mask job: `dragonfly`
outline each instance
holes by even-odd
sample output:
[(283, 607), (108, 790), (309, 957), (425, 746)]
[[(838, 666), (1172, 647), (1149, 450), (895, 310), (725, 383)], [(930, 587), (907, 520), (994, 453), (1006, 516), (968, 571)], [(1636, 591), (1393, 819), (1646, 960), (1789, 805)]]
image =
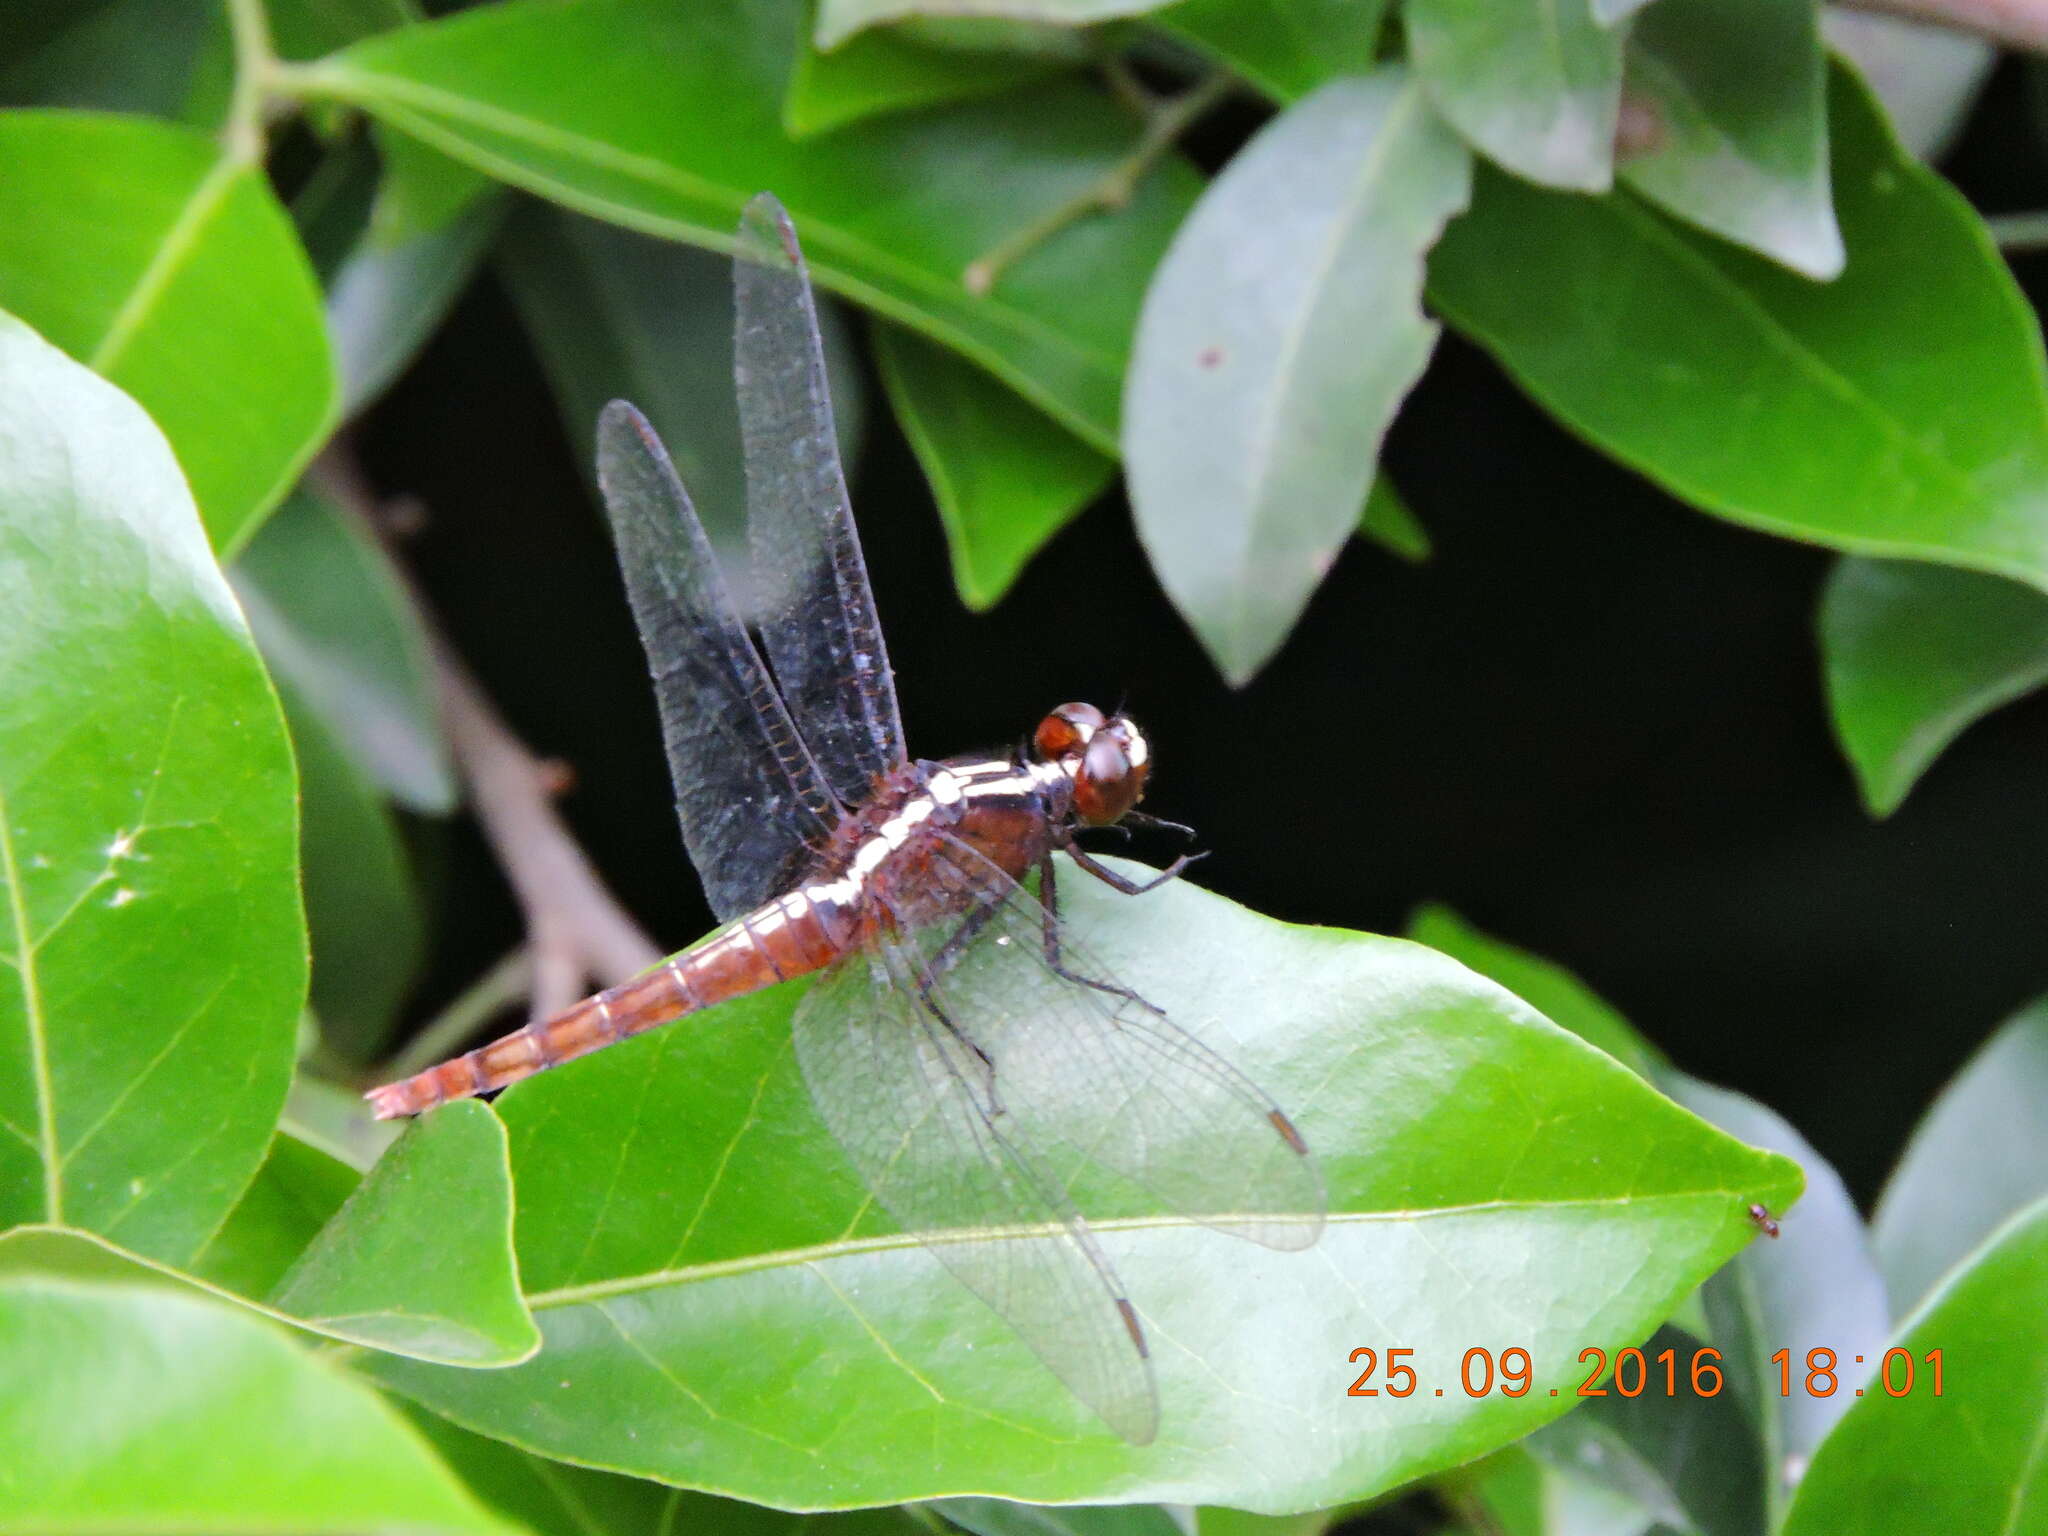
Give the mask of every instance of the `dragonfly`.
[(1056, 855), (1133, 898), (1179, 876), (1187, 853), (1142, 882), (1095, 858), (1078, 841), (1086, 830), (1154, 822), (1137, 808), (1152, 768), (1148, 739), (1126, 715), (1072, 702), (1049, 711), (1018, 750), (933, 761), (912, 759), (843, 476), (808, 273), (787, 213), (766, 193), (747, 205), (737, 236), (735, 374), (746, 478), (751, 580), (729, 583), (663, 444), (631, 404), (612, 401), (597, 424), (597, 465), (626, 587), (649, 662), (685, 845), (722, 928), (649, 972), (368, 1096), (379, 1118), (406, 1116), (501, 1087), (639, 1033), (795, 977), (813, 978), (792, 1017), (795, 1053), (815, 1110), (877, 1204), (1002, 1318), (1061, 1383), (1127, 1442), (1155, 1438), (1160, 1406), (1143, 1322), (1076, 1198), (1104, 1186), (1279, 1251), (1312, 1246), (1324, 1224), (1324, 1185), (1306, 1142), (1281, 1108), (1235, 1067), (1102, 966), (1060, 922)]

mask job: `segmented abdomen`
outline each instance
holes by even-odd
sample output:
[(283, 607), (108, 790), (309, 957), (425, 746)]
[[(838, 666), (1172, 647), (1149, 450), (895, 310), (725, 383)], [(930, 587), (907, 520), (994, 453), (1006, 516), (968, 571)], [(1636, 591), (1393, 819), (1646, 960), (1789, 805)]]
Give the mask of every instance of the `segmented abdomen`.
[(469, 1052), (366, 1095), (379, 1119), (417, 1114), (448, 1101), (494, 1091), (540, 1071), (713, 1005), (819, 969), (840, 954), (851, 928), (849, 913), (800, 889), (748, 913), (696, 947), (666, 960), (661, 966)]

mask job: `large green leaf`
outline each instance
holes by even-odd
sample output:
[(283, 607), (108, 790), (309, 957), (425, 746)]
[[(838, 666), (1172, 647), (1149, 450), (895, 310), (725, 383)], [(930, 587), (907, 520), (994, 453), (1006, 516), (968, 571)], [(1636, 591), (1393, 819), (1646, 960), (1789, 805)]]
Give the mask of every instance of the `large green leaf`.
[[(2048, 1327), (2048, 1200), (2017, 1215), (1936, 1291), (1906, 1325), (1895, 1346), (1912, 1357), (1912, 1371), (1894, 1359), (1890, 1391), (1874, 1379), (1813, 1457), (1783, 1527), (1784, 1536), (1824, 1536), (1897, 1530), (1903, 1511), (1918, 1530), (1952, 1532), (2038, 1533), (2048, 1521)], [(1942, 1393), (1937, 1397), (1929, 1352), (1940, 1351)]]
[(1976, 217), (1949, 186), (1898, 150), (1863, 87), (1839, 70), (1830, 89), (1834, 188), (1850, 261), (1840, 279), (1818, 286), (1761, 259), (1674, 227), (1624, 194), (1597, 201), (1548, 193), (1502, 176), (1481, 175), (1470, 214), (1453, 224), (1432, 257), (1429, 295), (1448, 321), (1494, 353), (1529, 391), (1573, 429), (1695, 505), (1750, 526), (1858, 552), (1917, 556), (2048, 584), (2048, 398), (2037, 323)]
[(418, 1358), (482, 1365), (503, 1365), (532, 1355), (540, 1340), (520, 1295), (512, 1257), (512, 1196), (504, 1130), (487, 1106), (475, 1102), (453, 1105), (411, 1129), (383, 1157), (267, 1298), (270, 1305), (316, 1328)]
[(875, 360), (889, 400), (931, 487), (945, 531), (957, 590), (967, 607), (984, 610), (1002, 599), (1032, 555), (1104, 490), (1116, 471), (1113, 462), (981, 371), (917, 335), (885, 323), (874, 330)]
[(1603, 191), (1612, 183), (1614, 139), (1623, 77), (1623, 33), (1596, 22), (1588, 0), (1408, 0), (1403, 12), (1410, 58), (1437, 107), (1479, 152), (1516, 175), (1570, 190)]
[(1152, 14), (1147, 20), (1210, 54), (1276, 102), (1291, 103), (1340, 75), (1371, 72), (1386, 0), (1181, 0)]
[(2015, 1211), (2048, 1195), (2048, 1122), (2041, 1109), (2048, 1101), (2048, 998), (2032, 1004), (2001, 1027), (1945, 1089), (1921, 1121), (1884, 1190), (1872, 1221), (1876, 1246), (1896, 1313), (1915, 1307), (1942, 1274), (1965, 1257)]
[(1634, 23), (1628, 43), (1627, 73), (1630, 92), (1658, 116), (1657, 144), (1648, 152), (1627, 162), (1620, 174), (1626, 184), (1675, 215), (1817, 279), (1832, 279), (1842, 270), (1844, 252), (1831, 201), (1823, 53), (1817, 7), (1774, 0), (1661, 0)]
[(1422, 257), (1468, 194), (1471, 161), (1404, 68), (1392, 64), (1370, 77), (1333, 81), (1274, 120), (1224, 168), (1175, 238), (1145, 299), (1127, 385), (1124, 456), (1137, 529), (1164, 587), (1230, 682), (1245, 682), (1275, 653), (1360, 517), (1386, 426), (1431, 354), (1437, 329), (1421, 314)]
[(0, 1528), (41, 1533), (346, 1532), (391, 1531), (505, 1532), (443, 1467), (412, 1429), (363, 1384), (309, 1357), (269, 1326), (217, 1301), (157, 1288), (16, 1277), (0, 1281), (0, 1446), (7, 1447), (0, 1477)]
[(184, 129), (136, 118), (30, 110), (0, 115), (0, 301), (4, 307), (134, 396), (170, 438), (216, 548), (231, 551), (249, 534), (323, 439), (333, 417), (337, 390), (316, 285), (302, 248), (259, 168), (225, 157), (214, 140)]
[(815, 30), (817, 47), (834, 50), (859, 30), (887, 22), (918, 18), (944, 19), (1001, 17), (1021, 21), (1076, 26), (1142, 13), (1156, 8), (1166, 0), (818, 0)]
[(225, 6), (163, 4), (161, 0), (15, 0), (8, 8), (6, 32), (0, 36), (0, 102), (8, 106), (39, 106), (140, 113), (180, 119), (196, 127), (218, 127), (227, 104), (227, 69), (210, 67), (225, 62), (230, 49)]
[(165, 440), (136, 404), (9, 317), (0, 316), (0, 639), (0, 974), (0, 1224), (59, 1220), (101, 1231), (142, 1252), (183, 1263), (202, 1248), (263, 1160), (288, 1083), (307, 960), (298, 903), (292, 766), (277, 705)]
[[(659, 240), (542, 205), (522, 208), (509, 227), (497, 264), (550, 378), (573, 453), (594, 474), (593, 440), (598, 412), (613, 398), (629, 399), (648, 417), (668, 447), (717, 551), (739, 570), (750, 557), (745, 529), (745, 478), (734, 386), (732, 263), (704, 250)], [(840, 450), (851, 476), (857, 458), (864, 416), (863, 385), (841, 307), (827, 299), (817, 306)]]
[(1060, 205), (1114, 168), (1132, 148), (1137, 128), (1106, 99), (1077, 85), (1055, 85), (982, 102), (862, 123), (797, 145), (787, 140), (778, 117), (802, 17), (789, 0), (515, 0), (367, 42), (298, 76), (300, 88), (339, 96), (487, 171), (587, 213), (667, 237), (729, 250), (742, 204), (759, 189), (774, 190), (791, 211), (819, 282), (966, 353), (1105, 451), (1113, 450), (1123, 358), (1145, 280), (1199, 185), (1190, 169), (1170, 159), (1146, 177), (1123, 209), (1082, 219), (1010, 266), (989, 295), (969, 294), (964, 269), (1042, 212)]
[(1822, 596), (1819, 625), (1831, 719), (1867, 807), (1877, 817), (1890, 814), (1949, 743), (1980, 717), (2048, 682), (2048, 601), (2039, 590), (1998, 577), (1922, 563), (1850, 558), (1839, 562)]
[[(514, 1146), (521, 1270), (547, 1342), (538, 1360), (503, 1372), (457, 1372), (378, 1360), (378, 1377), (464, 1424), (545, 1454), (789, 1507), (835, 1507), (971, 1491), (1038, 1500), (1204, 1500), (1274, 1511), (1319, 1507), (1384, 1488), (1499, 1445), (1567, 1407), (1578, 1349), (1638, 1340), (1703, 1276), (1754, 1235), (1746, 1203), (1788, 1204), (1798, 1188), (1793, 1165), (1725, 1138), (1496, 988), (1418, 945), (1272, 922), (1180, 883), (1138, 901), (1076, 888), (1070, 917), (1111, 970), (1223, 1048), (1295, 1114), (1330, 1183), (1332, 1220), (1314, 1250), (1278, 1255), (1180, 1220), (1102, 1210), (1101, 1236), (1150, 1324), (1165, 1413), (1159, 1441), (1141, 1449), (1113, 1439), (984, 1307), (881, 1219), (811, 1110), (789, 1043), (794, 986), (744, 1000), (519, 1085), (500, 1102)], [(1538, 1387), (1524, 1399), (1467, 1399), (1452, 1381), (1463, 1351), (1482, 1338), (1523, 1345), (1538, 1361)], [(1357, 1346), (1416, 1348), (1421, 1401), (1346, 1396)]]

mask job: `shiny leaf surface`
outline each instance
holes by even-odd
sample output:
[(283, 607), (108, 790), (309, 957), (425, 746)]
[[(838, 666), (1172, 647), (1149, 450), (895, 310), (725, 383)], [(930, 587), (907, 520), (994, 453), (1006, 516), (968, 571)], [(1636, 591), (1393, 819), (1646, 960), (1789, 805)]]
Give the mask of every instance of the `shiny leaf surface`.
[(1845, 259), (1829, 184), (1824, 56), (1816, 7), (1765, 0), (1661, 0), (1634, 23), (1628, 39), (1627, 86), (1658, 118), (1658, 145), (1626, 163), (1620, 175), (1627, 185), (1676, 216), (1821, 281), (1838, 276)]
[(802, 17), (783, 0), (574, 0), (565, 4), (517, 0), (373, 40), (318, 66), (308, 85), (358, 103), (393, 125), (489, 172), (582, 211), (662, 236), (728, 250), (742, 204), (758, 190), (773, 189), (792, 213), (818, 282), (964, 352), (1103, 450), (1113, 450), (1124, 352), (1145, 279), (1197, 189), (1193, 172), (1171, 159), (1145, 178), (1121, 212), (1082, 219), (1010, 267), (989, 296), (970, 295), (961, 276), (970, 263), (1110, 170), (1131, 149), (1136, 129), (1112, 103), (1079, 86), (1053, 85), (992, 100), (868, 122), (793, 145), (778, 121)]
[(1181, 0), (1149, 15), (1147, 20), (1211, 55), (1276, 102), (1292, 103), (1340, 75), (1369, 73), (1375, 64), (1375, 48), (1385, 9), (1384, 0)]
[(1498, 175), (1481, 175), (1471, 213), (1453, 224), (1432, 258), (1429, 296), (1448, 321), (1491, 351), (1528, 391), (1575, 431), (1693, 504), (1751, 527), (1863, 553), (1905, 555), (1991, 570), (2048, 586), (2048, 406), (2038, 326), (1975, 216), (1947, 184), (1899, 151), (1862, 86), (1838, 69), (1830, 87), (1834, 189), (1850, 262), (1841, 278), (1819, 286), (1757, 258), (1675, 228), (1625, 195), (1596, 201), (1550, 194)]
[(1822, 595), (1819, 624), (1831, 721), (1871, 814), (1889, 816), (1945, 748), (1975, 720), (2048, 682), (2048, 599), (2037, 589), (1998, 577), (1922, 563), (1851, 558), (1838, 563)]
[(1612, 181), (1613, 148), (1623, 75), (1623, 34), (1597, 22), (1587, 0), (1494, 0), (1483, 5), (1464, 0), (1409, 0), (1403, 12), (1410, 60), (1439, 110), (1481, 154), (1519, 176), (1560, 188), (1603, 192)]
[(815, 30), (816, 45), (827, 50), (839, 47), (858, 31), (884, 23), (916, 18), (944, 19), (1000, 17), (1014, 20), (1073, 27), (1141, 13), (1156, 8), (1164, 0), (818, 0)]
[(272, 1306), (323, 1330), (415, 1357), (482, 1366), (507, 1364), (532, 1354), (540, 1340), (521, 1297), (512, 1258), (512, 1199), (503, 1128), (488, 1107), (474, 1101), (456, 1104), (414, 1126), (389, 1149), (267, 1299)]
[(0, 1476), (0, 1527), (39, 1532), (345, 1532), (398, 1530), (493, 1533), (504, 1531), (445, 1469), (401, 1418), (361, 1383), (314, 1360), (265, 1323), (220, 1302), (152, 1287), (17, 1277), (0, 1281), (0, 1360), (5, 1362), (7, 1391), (0, 1395), (0, 1443), (8, 1447), (6, 1476)]
[(1293, 1111), (1330, 1184), (1332, 1221), (1315, 1249), (1282, 1255), (1173, 1220), (1104, 1220), (1099, 1231), (1150, 1324), (1165, 1413), (1160, 1441), (1140, 1450), (1112, 1439), (941, 1266), (882, 1224), (810, 1109), (789, 1045), (793, 987), (735, 1003), (519, 1085), (500, 1102), (514, 1146), (521, 1269), (547, 1341), (537, 1361), (502, 1372), (456, 1372), (378, 1361), (380, 1378), (465, 1424), (541, 1452), (785, 1506), (830, 1507), (970, 1491), (1033, 1499), (1206, 1500), (1272, 1511), (1319, 1507), (1386, 1487), (1513, 1439), (1563, 1406), (1540, 1390), (1521, 1400), (1347, 1398), (1350, 1349), (1398, 1337), (1441, 1382), (1476, 1336), (1516, 1338), (1537, 1357), (1542, 1385), (1564, 1384), (1580, 1347), (1641, 1338), (1693, 1284), (1751, 1237), (1746, 1202), (1790, 1203), (1798, 1182), (1791, 1164), (1726, 1139), (1497, 989), (1426, 950), (1392, 940), (1277, 924), (1181, 884), (1134, 901), (1067, 881), (1071, 920), (1113, 970), (1233, 1059)]
[(1420, 312), (1421, 258), (1466, 198), (1470, 160), (1402, 68), (1391, 65), (1372, 77), (1335, 81), (1275, 119), (1225, 167), (1177, 235), (1145, 299), (1127, 387), (1124, 457), (1138, 531), (1162, 584), (1229, 681), (1242, 685), (1276, 651), (1358, 520), (1372, 480), (1379, 443), (1397, 406), (1428, 360), (1437, 332)]
[[(1873, 1387), (1853, 1405), (1808, 1467), (1783, 1529), (1785, 1536), (1837, 1536), (1841, 1532), (1894, 1530), (1901, 1510), (1924, 1530), (2017, 1533), (2039, 1530), (2048, 1519), (2048, 1459), (2041, 1452), (2048, 1429), (2048, 1307), (2048, 1201), (2016, 1215), (1905, 1324), (1896, 1347), (1912, 1355), (1912, 1375), (1894, 1358), (1891, 1390)], [(1938, 1349), (1942, 1358), (1942, 1392), (1935, 1396), (1928, 1354)]]
[(875, 360), (889, 400), (932, 489), (947, 540), (957, 591), (968, 608), (985, 609), (1000, 601), (1030, 558), (1107, 487), (1115, 472), (1114, 463), (969, 363), (915, 334), (885, 324), (874, 331)]
[(1969, 1254), (2014, 1212), (2048, 1195), (2048, 1127), (2039, 1110), (2048, 1100), (2048, 1001), (2037, 1001), (2003, 1025), (1947, 1086), (1920, 1123), (1883, 1192), (1872, 1223), (1878, 1258), (1889, 1285), (1895, 1314), (1915, 1307), (1942, 1275)]
[(335, 406), (335, 379), (312, 273), (289, 222), (259, 170), (224, 159), (215, 141), (188, 130), (142, 119), (54, 112), (0, 113), (0, 249), (0, 305), (135, 397), (169, 437), (217, 549), (236, 549), (325, 436)]
[(0, 704), (0, 1148), (0, 1223), (67, 1220), (174, 1263), (191, 1259), (225, 1217), (264, 1158), (288, 1082), (305, 977), (304, 932), (298, 910), (293, 772), (278, 708), (165, 439), (136, 404), (13, 319), (0, 317), (0, 607), (0, 673), (11, 681)]

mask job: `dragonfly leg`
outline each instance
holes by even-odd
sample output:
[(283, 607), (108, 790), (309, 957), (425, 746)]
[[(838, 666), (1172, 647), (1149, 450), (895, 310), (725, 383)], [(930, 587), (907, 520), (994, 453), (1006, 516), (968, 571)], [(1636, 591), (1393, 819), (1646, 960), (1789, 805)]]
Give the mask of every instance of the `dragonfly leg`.
[[(1049, 849), (1040, 859), (1040, 897), (1044, 954), (1049, 967), (1061, 978), (1128, 1001), (1157, 1016), (1164, 1017), (1164, 1011), (1131, 989), (1082, 975), (1066, 968), (1062, 956), (1058, 916), (1055, 870)], [(1178, 867), (1171, 867), (1155, 881), (1145, 885), (1127, 882), (1106, 867), (1096, 865), (1076, 848), (1069, 846), (1066, 851), (1082, 868), (1133, 895), (1171, 878), (1179, 872)], [(1175, 866), (1184, 865), (1188, 860), (1177, 860)]]
[(1126, 895), (1145, 894), (1177, 878), (1187, 867), (1207, 856), (1207, 851), (1181, 855), (1149, 881), (1133, 881), (1096, 861), (1077, 845), (1069, 844), (1065, 850), (1070, 858), (1086, 872)]
[[(919, 965), (917, 983), (920, 1000), (928, 1013), (948, 1034), (977, 1058), (983, 1074), (990, 1116), (1001, 1116), (1004, 1111), (996, 1080), (996, 1064), (985, 1049), (956, 1025), (937, 997), (933, 979), (942, 969), (936, 956), (932, 965)], [(982, 924), (971, 917), (940, 951), (940, 957), (962, 946)]]

